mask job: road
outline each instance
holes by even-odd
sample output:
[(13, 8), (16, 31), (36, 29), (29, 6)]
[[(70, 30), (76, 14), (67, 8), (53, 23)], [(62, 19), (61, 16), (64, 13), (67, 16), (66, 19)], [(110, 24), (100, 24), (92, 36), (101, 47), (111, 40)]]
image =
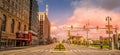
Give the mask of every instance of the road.
[(0, 55), (120, 55), (120, 51), (114, 50), (101, 49), (88, 47), (81, 46), (75, 45), (64, 44), (64, 46), (65, 46), (67, 50), (62, 52), (58, 52), (54, 51), (53, 50), (56, 44), (49, 44), (51, 45), (38, 46), (25, 49), (15, 50), (4, 51), (0, 51)]

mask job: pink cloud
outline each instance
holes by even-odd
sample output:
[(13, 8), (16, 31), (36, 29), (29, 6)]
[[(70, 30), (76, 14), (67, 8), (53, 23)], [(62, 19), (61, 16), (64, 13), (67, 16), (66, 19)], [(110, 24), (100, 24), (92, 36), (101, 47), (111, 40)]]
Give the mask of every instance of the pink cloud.
[(61, 41), (62, 40), (66, 39), (67, 35), (65, 34), (67, 34), (65, 29), (63, 27), (66, 25), (58, 25), (58, 20), (54, 20), (53, 22), (52, 20), (51, 26), (52, 24), (51, 29), (51, 35), (52, 37), (56, 37), (57, 39)]
[[(120, 21), (119, 23), (120, 19), (120, 13), (117, 13), (111, 10), (107, 10), (100, 7), (98, 7), (93, 4), (92, 3), (91, 1), (85, 2), (84, 1), (84, 0), (82, 1), (85, 3), (78, 2), (80, 1), (74, 2), (72, 3), (74, 8), (74, 12), (72, 16), (68, 18), (66, 19), (68, 19), (66, 23), (62, 25), (57, 25), (57, 22), (58, 20), (53, 21), (52, 28), (52, 35), (56, 35), (57, 36), (61, 39), (63, 39), (67, 38), (67, 34), (65, 29), (64, 31), (63, 27), (66, 25), (73, 25), (75, 27), (83, 27), (89, 20), (89, 27), (96, 27), (98, 25), (100, 27), (104, 27), (104, 29), (106, 24), (107, 26), (107, 21), (105, 20), (107, 16), (110, 16), (112, 19), (111, 23), (115, 28), (115, 25), (118, 25), (120, 28)], [(107, 37), (108, 35), (106, 34), (106, 30), (103, 30), (99, 29), (98, 32), (95, 28), (94, 30), (90, 30), (89, 33), (89, 38), (95, 39), (99, 39), (99, 36), (102, 36)], [(76, 31), (74, 30), (71, 31), (71, 35), (76, 35), (78, 34), (85, 37), (86, 39), (86, 31), (84, 31), (80, 29)], [(88, 4), (90, 5), (85, 5)]]
[[(106, 24), (107, 26), (107, 21), (105, 20), (107, 16), (110, 16), (112, 18), (111, 25), (113, 25), (115, 28), (115, 25), (118, 25), (119, 27), (120, 14), (113, 11), (104, 9), (102, 8), (96, 7), (92, 4), (91, 3), (90, 1), (86, 2), (85, 2), (81, 4), (82, 3), (76, 2), (74, 4), (74, 8), (75, 6), (74, 13), (71, 17), (68, 18), (67, 24), (71, 25), (76, 26), (82, 27), (89, 22), (89, 27), (96, 27), (98, 25), (100, 27), (106, 28), (105, 27)], [(106, 37), (107, 35), (106, 34), (106, 30), (100, 30), (98, 31), (94, 30), (90, 30), (89, 33), (90, 38), (89, 36), (89, 38), (97, 39), (100, 37), (98, 36), (102, 36)], [(80, 35), (85, 36), (86, 36), (86, 33), (80, 31), (79, 33), (85, 33)], [(86, 5), (86, 3), (88, 4), (90, 5)]]

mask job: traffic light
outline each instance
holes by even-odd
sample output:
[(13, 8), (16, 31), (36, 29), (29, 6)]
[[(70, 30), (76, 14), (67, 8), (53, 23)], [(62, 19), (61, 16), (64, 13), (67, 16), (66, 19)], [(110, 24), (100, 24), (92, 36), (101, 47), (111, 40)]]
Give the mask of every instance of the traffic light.
[(97, 31), (99, 28), (97, 25), (96, 27)]
[(84, 24), (83, 28), (85, 31), (86, 28)]
[(106, 25), (106, 27), (105, 25), (106, 29), (110, 29), (108, 28), (113, 29), (113, 26), (111, 25)]
[(73, 29), (73, 25), (71, 25), (71, 29)]

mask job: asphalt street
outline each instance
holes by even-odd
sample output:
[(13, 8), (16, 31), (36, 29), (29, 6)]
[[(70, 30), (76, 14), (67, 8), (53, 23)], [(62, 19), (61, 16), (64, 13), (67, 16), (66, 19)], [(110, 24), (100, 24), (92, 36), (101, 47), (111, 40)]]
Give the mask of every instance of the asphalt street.
[(88, 47), (75, 45), (65, 44), (63, 45), (66, 47), (66, 51), (55, 51), (53, 50), (56, 45), (57, 44), (49, 44), (51, 45), (38, 46), (24, 49), (16, 50), (2, 51), (0, 51), (0, 55), (120, 55), (120, 51), (116, 50), (101, 49), (97, 48)]

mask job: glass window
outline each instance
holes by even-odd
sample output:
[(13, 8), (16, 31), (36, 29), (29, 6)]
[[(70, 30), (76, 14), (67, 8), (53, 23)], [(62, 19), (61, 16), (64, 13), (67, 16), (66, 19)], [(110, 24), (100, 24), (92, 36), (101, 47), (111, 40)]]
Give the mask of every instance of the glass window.
[(18, 26), (18, 30), (20, 30), (21, 24), (19, 21)]
[(14, 8), (15, 3), (14, 5), (14, 1), (12, 1), (12, 5)]
[(7, 6), (6, 7), (6, 8), (9, 12), (9, 7)]
[(14, 19), (12, 19), (11, 22), (11, 33), (14, 33)]
[(4, 0), (2, 0), (1, 7), (4, 7)]
[(7, 0), (7, 2), (10, 2), (10, 0)]
[(26, 25), (24, 25), (24, 31), (26, 31)]
[(6, 15), (3, 15), (3, 19), (2, 26), (2, 31), (5, 31), (6, 27)]

